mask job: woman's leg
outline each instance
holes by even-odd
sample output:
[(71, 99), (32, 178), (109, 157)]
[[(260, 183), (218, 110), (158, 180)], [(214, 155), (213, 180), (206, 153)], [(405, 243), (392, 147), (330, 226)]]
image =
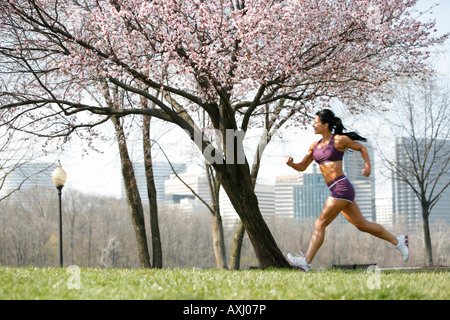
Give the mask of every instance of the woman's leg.
[(324, 240), (326, 227), (330, 224), (343, 209), (350, 205), (350, 202), (344, 200), (340, 200), (329, 197), (326, 201), (323, 209), (321, 214), (318, 218), (315, 223), (315, 227), (306, 256), (306, 260), (309, 265), (314, 258), (315, 255), (321, 246)]
[(355, 226), (359, 231), (366, 232), (391, 243), (395, 245), (399, 244), (397, 238), (386, 230), (380, 225), (372, 222), (367, 221), (362, 215), (360, 210), (355, 201), (342, 210), (344, 217)]

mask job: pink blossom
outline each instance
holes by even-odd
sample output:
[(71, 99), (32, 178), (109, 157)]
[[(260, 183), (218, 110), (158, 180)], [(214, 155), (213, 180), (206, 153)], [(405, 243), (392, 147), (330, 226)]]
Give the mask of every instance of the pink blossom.
[[(247, 111), (258, 114), (257, 108), (249, 111), (252, 102), (261, 105), (274, 103), (281, 99), (288, 99), (287, 108), (302, 100), (303, 108), (312, 108), (336, 98), (351, 106), (369, 104), (372, 96), (384, 96), (390, 92), (384, 84), (399, 75), (419, 76), (430, 71), (425, 62), (431, 46), (446, 40), (448, 35), (438, 38), (432, 36), (436, 26), (433, 22), (423, 23), (413, 19), (410, 13), (417, 0), (371, 0), (336, 1), (332, 0), (300, 1), (246, 0), (244, 8), (237, 7), (237, 1), (207, 0), (131, 0), (109, 1), (37, 0), (4, 0), (0, 11), (2, 34), (1, 47), (10, 47), (25, 55), (36, 55), (36, 64), (57, 70), (46, 75), (46, 84), (59, 99), (80, 101), (79, 96), (88, 88), (98, 87), (99, 80), (112, 79), (135, 88), (150, 87), (157, 91), (171, 90), (171, 95), (189, 112), (194, 112), (208, 103), (218, 105), (223, 102), (232, 106), (233, 116), (238, 123)], [(34, 79), (23, 87), (1, 87), (4, 92), (20, 91), (26, 94), (47, 94)], [(258, 91), (263, 86), (264, 91), (259, 100), (255, 100)], [(10, 21), (23, 32), (15, 33)], [(273, 114), (274, 119), (282, 118), (282, 113)], [(25, 48), (38, 48), (43, 51), (30, 51)], [(38, 55), (47, 51), (50, 58)], [(42, 15), (36, 15), (37, 8), (42, 11)]]

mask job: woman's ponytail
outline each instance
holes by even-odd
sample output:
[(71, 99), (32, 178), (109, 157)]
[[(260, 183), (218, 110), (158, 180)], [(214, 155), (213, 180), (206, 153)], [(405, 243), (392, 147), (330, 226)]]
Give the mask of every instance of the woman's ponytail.
[(338, 117), (336, 117), (332, 111), (328, 109), (323, 109), (323, 110), (316, 113), (316, 114), (320, 119), (323, 124), (328, 123), (329, 125), (329, 130), (333, 133), (335, 134), (348, 136), (350, 139), (354, 140), (367, 141), (367, 139), (361, 136), (355, 132), (343, 132), (346, 130), (342, 123), (341, 119)]
[(338, 117), (334, 117), (334, 118), (332, 126), (334, 129), (334, 133), (337, 134), (341, 135), (344, 134), (345, 127), (344, 127), (340, 118)]

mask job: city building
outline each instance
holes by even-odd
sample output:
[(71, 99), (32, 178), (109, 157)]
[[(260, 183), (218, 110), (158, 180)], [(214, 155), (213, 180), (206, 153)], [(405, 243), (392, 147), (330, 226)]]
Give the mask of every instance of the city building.
[(275, 212), (275, 200), (274, 185), (270, 185), (256, 184), (255, 189), (256, 197), (257, 195), (260, 211), (264, 218), (270, 218), (274, 216)]
[(394, 224), (393, 215), (393, 202), (392, 193), (382, 193), (376, 195), (376, 222), (386, 227), (392, 228)]
[[(414, 140), (406, 138), (398, 137), (395, 139), (394, 154), (392, 165), (398, 168), (402, 168), (401, 172), (408, 180), (410, 184), (400, 180), (397, 176), (392, 175), (393, 203), (393, 218), (395, 224), (401, 224), (405, 225), (409, 228), (413, 228), (418, 225), (422, 225), (422, 211), (420, 203), (411, 186), (419, 190), (413, 171), (406, 168), (413, 166), (410, 158), (416, 157), (420, 157), (420, 161), (415, 161), (416, 165), (423, 165), (424, 155), (429, 159), (420, 171), (428, 175), (428, 181), (431, 183), (425, 188), (428, 199), (432, 190), (434, 195), (441, 191), (448, 183), (450, 179), (450, 168), (448, 163), (450, 154), (450, 140), (434, 140), (436, 150), (425, 151), (423, 138)], [(429, 223), (438, 222), (450, 223), (450, 187), (447, 187), (441, 195), (439, 200), (432, 209), (429, 219)], [(446, 162), (447, 168), (443, 173), (441, 169)]]
[(320, 214), (326, 200), (329, 196), (330, 192), (316, 163), (312, 163), (312, 172), (301, 172), (298, 179), (299, 185), (293, 185), (293, 206), (294, 218), (299, 219), (317, 218)]
[(189, 199), (193, 201), (184, 200), (182, 203), (193, 208), (197, 206), (197, 201), (200, 206), (206, 206), (197, 199), (191, 189), (205, 202), (209, 205), (211, 204), (211, 195), (207, 179), (206, 174), (190, 173), (182, 173), (177, 175), (173, 174), (169, 176), (169, 179), (165, 180), (164, 185), (166, 200), (167, 202), (170, 198), (173, 203), (179, 204), (182, 199)]
[(55, 188), (51, 177), (52, 173), (56, 166), (53, 164), (40, 162), (38, 163), (26, 163), (19, 166), (7, 175), (0, 189), (0, 198), (2, 198), (15, 190), (21, 190), (21, 191), (34, 188), (38, 192), (45, 192), (49, 188)]
[(297, 173), (292, 175), (276, 177), (275, 186), (274, 188), (275, 192), (275, 217), (290, 218), (294, 217), (294, 188), (302, 185), (301, 178), (301, 174)]
[[(258, 199), (259, 206), (262, 216), (266, 219), (274, 217), (275, 204), (274, 199), (275, 199), (274, 186), (272, 185), (266, 185), (256, 184), (255, 189), (255, 193)], [(239, 217), (236, 212), (227, 195), (222, 187), (219, 194), (219, 203), (224, 226), (232, 226), (239, 221)]]

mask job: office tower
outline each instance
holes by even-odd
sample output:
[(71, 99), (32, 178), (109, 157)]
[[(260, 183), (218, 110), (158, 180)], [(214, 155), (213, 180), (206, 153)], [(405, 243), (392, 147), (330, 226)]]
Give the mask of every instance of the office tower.
[(330, 196), (330, 192), (316, 163), (312, 163), (312, 172), (301, 172), (298, 179), (299, 185), (293, 185), (293, 209), (295, 218), (300, 219), (316, 218), (321, 214), (325, 201)]
[(171, 174), (168, 179), (164, 181), (166, 200), (171, 197), (174, 203), (179, 203), (181, 199), (189, 198), (190, 199), (195, 199), (196, 197), (192, 192), (186, 185), (186, 184), (201, 198), (209, 205), (211, 204), (211, 196), (207, 179), (206, 174), (190, 173), (180, 173), (177, 178), (176, 174)]
[[(275, 197), (273, 185), (264, 185), (256, 184), (255, 189), (255, 193), (258, 199), (259, 208), (264, 219), (272, 218), (274, 215), (275, 205), (274, 201)], [(219, 194), (219, 201), (221, 213), (222, 218), (225, 226), (232, 226), (239, 221), (239, 217), (236, 212), (227, 195), (222, 187)]]
[(386, 227), (394, 227), (393, 212), (393, 198), (391, 193), (381, 193), (376, 195), (376, 222)]
[(255, 188), (255, 192), (258, 199), (259, 206), (261, 213), (265, 219), (273, 217), (275, 213), (275, 200), (274, 185), (268, 185), (256, 184)]
[(294, 217), (294, 188), (302, 185), (300, 173), (292, 175), (276, 177), (275, 188), (275, 217), (290, 218)]
[[(409, 228), (413, 228), (417, 225), (422, 225), (422, 208), (416, 195), (409, 184), (398, 179), (398, 177), (393, 175), (392, 183), (393, 189), (393, 202), (394, 222), (397, 224), (404, 224)], [(426, 189), (428, 199), (434, 182), (439, 176), (438, 182), (434, 188), (434, 194), (442, 190), (450, 179), (450, 169), (448, 166), (444, 175), (440, 177), (442, 165), (449, 159), (450, 153), (450, 140), (435, 140), (435, 147), (440, 146), (436, 153), (432, 149), (427, 155), (428, 160), (423, 168), (423, 172), (428, 174), (428, 178), (429, 184)], [(399, 137), (395, 139), (393, 166), (403, 167), (408, 168), (414, 165), (419, 166), (424, 164), (423, 159), (425, 155), (424, 140), (419, 138), (414, 141), (410, 138)], [(432, 209), (429, 219), (429, 223), (438, 222), (450, 223), (450, 187), (447, 187), (436, 204)], [(419, 190), (417, 182), (411, 170), (402, 170), (402, 172), (416, 189)], [(409, 159), (408, 153), (411, 155), (412, 150), (421, 160), (413, 164)], [(411, 146), (411, 143), (415, 143), (417, 147)]]
[(52, 173), (55, 168), (55, 164), (39, 162), (37, 163), (29, 163), (23, 164), (8, 174), (0, 190), (0, 199), (17, 189), (24, 190), (35, 188), (37, 192), (44, 192), (48, 188), (55, 188), (51, 177)]

